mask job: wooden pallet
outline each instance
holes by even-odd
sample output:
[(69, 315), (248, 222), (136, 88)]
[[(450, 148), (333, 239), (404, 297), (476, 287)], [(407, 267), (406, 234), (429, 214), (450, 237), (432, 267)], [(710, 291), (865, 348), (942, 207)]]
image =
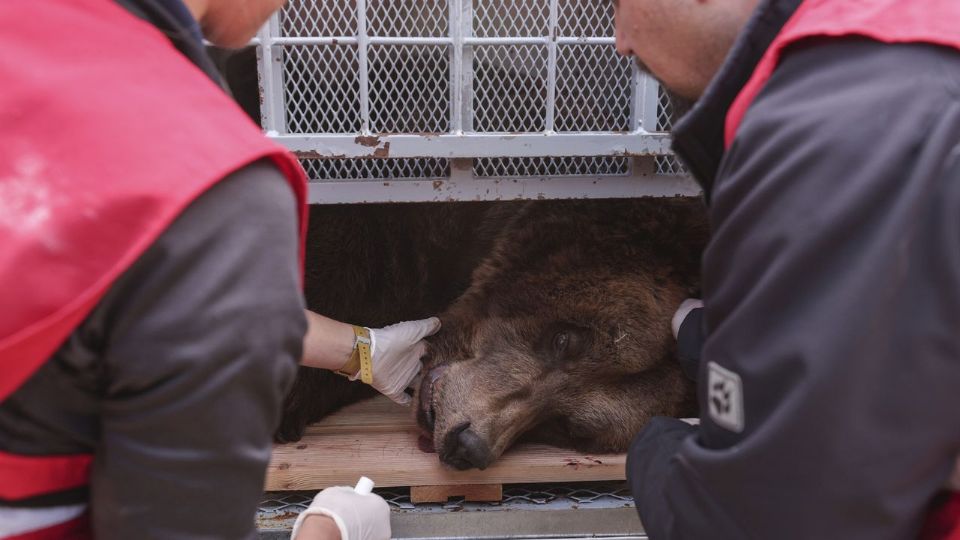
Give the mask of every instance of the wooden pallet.
[(309, 427), (303, 439), (296, 443), (276, 446), (268, 469), (266, 487), (267, 491), (313, 490), (335, 485), (353, 485), (360, 476), (369, 476), (380, 487), (411, 486), (414, 502), (443, 501), (449, 496), (464, 496), (471, 500), (500, 500), (500, 485), (508, 483), (565, 482), (611, 480), (623, 480), (625, 476), (625, 455), (587, 455), (543, 445), (519, 445), (509, 450), (486, 470), (457, 471), (440, 463), (436, 454), (424, 453), (417, 446), (418, 430), (411, 410), (394, 404), (384, 397), (379, 397), (346, 408)]

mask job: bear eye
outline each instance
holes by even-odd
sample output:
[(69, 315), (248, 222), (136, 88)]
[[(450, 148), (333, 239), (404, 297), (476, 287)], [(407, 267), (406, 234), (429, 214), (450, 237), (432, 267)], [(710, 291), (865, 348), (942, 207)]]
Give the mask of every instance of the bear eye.
[(565, 331), (559, 331), (554, 335), (553, 342), (553, 347), (555, 355), (559, 358), (561, 358), (565, 355), (569, 342), (569, 334)]

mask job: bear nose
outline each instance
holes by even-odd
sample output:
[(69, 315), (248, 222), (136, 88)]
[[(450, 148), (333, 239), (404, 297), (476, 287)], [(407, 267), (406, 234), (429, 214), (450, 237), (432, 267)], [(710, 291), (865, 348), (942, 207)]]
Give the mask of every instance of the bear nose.
[(474, 468), (484, 470), (491, 462), (491, 454), (488, 444), (476, 433), (470, 427), (470, 423), (466, 422), (453, 429), (446, 437), (445, 451), (442, 460), (459, 470)]

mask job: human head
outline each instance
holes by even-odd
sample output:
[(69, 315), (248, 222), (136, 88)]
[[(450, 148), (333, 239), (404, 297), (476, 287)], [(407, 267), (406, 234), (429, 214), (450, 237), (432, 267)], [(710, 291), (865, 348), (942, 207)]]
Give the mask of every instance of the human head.
[(237, 48), (246, 45), (271, 15), (285, 4), (286, 0), (184, 0), (184, 3), (199, 23), (207, 40), (218, 46), (230, 48)]
[(737, 36), (760, 0), (613, 0), (615, 6), (616, 42), (617, 51), (626, 56), (633, 56), (666, 87), (681, 97), (692, 100), (697, 100), (719, 69)]

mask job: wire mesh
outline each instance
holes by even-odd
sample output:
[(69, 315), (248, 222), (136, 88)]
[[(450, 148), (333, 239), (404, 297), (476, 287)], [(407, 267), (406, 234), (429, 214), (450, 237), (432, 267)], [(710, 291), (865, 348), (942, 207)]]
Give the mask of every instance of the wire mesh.
[(311, 182), (354, 180), (366, 180), (439, 179), (448, 178), (450, 174), (450, 160), (441, 158), (396, 158), (374, 159), (302, 159), (301, 162)]
[(449, 60), (448, 47), (440, 45), (376, 45), (370, 47), (370, 123), (372, 131), (378, 133), (429, 133), (450, 131), (450, 93)]
[(612, 36), (614, 32), (613, 2), (608, 2), (593, 0), (561, 0), (558, 7), (558, 35), (565, 37), (605, 37)]
[(629, 174), (630, 168), (629, 158), (606, 156), (596, 156), (594, 157), (533, 157), (511, 158), (479, 158), (474, 161), (474, 176), (479, 177), (554, 177), (577, 176), (616, 176)]
[(515, 37), (546, 36), (549, 32), (549, 2), (545, 0), (474, 0), (474, 34), (479, 37)]
[(356, 0), (289, 0), (279, 15), (281, 35), (285, 37), (353, 36), (357, 33)]
[(474, 62), (474, 129), (479, 132), (530, 132), (543, 131), (545, 127), (546, 107), (547, 47), (538, 45), (496, 45), (476, 47)]
[(441, 37), (448, 34), (448, 7), (447, 0), (368, 0), (367, 7), (368, 31), (370, 35), (386, 37)]
[(556, 102), (554, 123), (556, 131), (628, 131), (630, 118), (629, 104), (631, 67), (630, 61), (619, 56), (612, 46), (576, 44), (558, 46)]
[[(657, 126), (657, 131), (668, 131), (672, 128), (674, 121), (686, 111), (678, 111), (668, 93), (662, 86), (658, 88), (658, 103)], [(686, 175), (687, 173), (680, 160), (675, 156), (671, 155), (655, 157), (655, 166), (657, 174), (668, 175)]]
[(286, 129), (293, 133), (354, 133), (360, 130), (358, 61), (356, 47), (348, 45), (326, 45), (320, 46), (293, 45), (284, 47), (283, 65), (286, 99)]
[[(503, 497), (500, 502), (488, 503), (466, 502), (458, 498), (453, 498), (444, 503), (425, 503), (415, 504), (410, 500), (410, 488), (379, 488), (374, 491), (384, 499), (392, 509), (403, 511), (458, 511), (466, 509), (509, 509), (521, 507), (616, 507), (633, 506), (633, 500), (626, 482), (584, 482), (564, 484), (515, 484), (503, 486)], [(266, 492), (258, 506), (258, 518), (293, 517), (307, 508), (316, 492), (310, 491), (294, 492)]]

